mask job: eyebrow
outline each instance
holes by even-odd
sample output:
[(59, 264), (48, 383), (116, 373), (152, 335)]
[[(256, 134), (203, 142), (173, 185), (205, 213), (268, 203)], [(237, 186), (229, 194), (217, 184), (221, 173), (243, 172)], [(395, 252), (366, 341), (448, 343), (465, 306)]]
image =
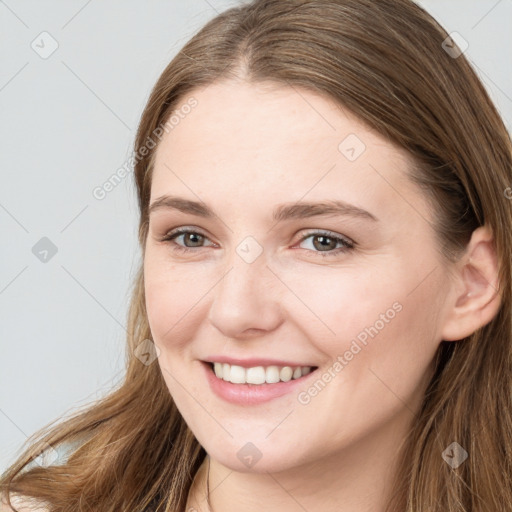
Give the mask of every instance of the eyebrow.
[[(292, 219), (299, 219), (317, 216), (325, 216), (329, 215), (340, 216), (348, 216), (377, 222), (378, 220), (373, 214), (361, 208), (341, 200), (329, 200), (320, 202), (303, 202), (287, 203), (279, 205), (274, 209), (272, 217), (274, 221), (279, 222)], [(149, 207), (149, 214), (159, 210), (176, 210), (205, 218), (212, 218), (216, 216), (212, 209), (204, 203), (175, 196), (164, 195), (156, 199)]]

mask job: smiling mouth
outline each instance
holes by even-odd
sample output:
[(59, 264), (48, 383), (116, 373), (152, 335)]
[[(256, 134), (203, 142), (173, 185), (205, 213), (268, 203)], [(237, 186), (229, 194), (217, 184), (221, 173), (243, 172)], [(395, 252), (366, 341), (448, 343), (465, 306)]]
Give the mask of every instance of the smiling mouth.
[(295, 367), (287, 366), (277, 366), (273, 365), (265, 366), (259, 366), (247, 368), (241, 366), (215, 362), (205, 362), (218, 379), (235, 384), (249, 384), (256, 385), (273, 384), (293, 380), (297, 380), (317, 370), (318, 366), (299, 366)]

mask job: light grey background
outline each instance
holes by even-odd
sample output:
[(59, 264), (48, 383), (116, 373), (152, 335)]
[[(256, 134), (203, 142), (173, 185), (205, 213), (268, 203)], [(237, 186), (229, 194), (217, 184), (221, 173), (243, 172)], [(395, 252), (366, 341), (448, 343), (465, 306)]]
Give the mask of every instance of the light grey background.
[[(71, 410), (105, 394), (123, 377), (125, 352), (125, 328), (131, 282), (141, 256), (137, 243), (137, 203), (131, 174), (102, 200), (95, 199), (93, 190), (108, 180), (130, 155), (138, 121), (153, 84), (177, 51), (208, 19), (238, 2), (234, 0), (72, 1), (0, 0), (0, 173), (0, 257), (0, 472), (13, 462), (27, 436)], [(512, 123), (512, 1), (460, 0), (456, 1), (424, 0), (419, 2), (451, 32), (458, 31), (469, 44), (466, 53), (482, 78), (510, 130)], [(32, 252), (44, 251), (44, 236), (58, 249), (43, 262)], [(47, 57), (53, 43), (58, 48)]]

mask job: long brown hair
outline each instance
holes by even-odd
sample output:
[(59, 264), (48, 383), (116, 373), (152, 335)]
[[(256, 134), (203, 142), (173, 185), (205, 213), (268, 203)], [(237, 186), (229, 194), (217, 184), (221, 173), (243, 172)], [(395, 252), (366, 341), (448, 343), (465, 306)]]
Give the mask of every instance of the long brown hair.
[[(403, 446), (402, 460), (388, 511), (409, 512), (512, 511), (512, 337), (511, 300), (512, 204), (506, 192), (512, 184), (512, 143), (503, 122), (467, 58), (446, 51), (447, 32), (425, 11), (410, 0), (256, 0), (245, 5), (227, 10), (208, 22), (169, 63), (154, 87), (142, 116), (135, 143), (135, 175), (140, 213), (139, 240), (143, 253), (148, 229), (148, 212), (153, 160), (159, 137), (173, 125), (169, 121), (180, 103), (192, 98), (195, 89), (225, 78), (240, 77), (251, 82), (268, 81), (322, 93), (352, 111), (370, 127), (410, 153), (415, 163), (409, 174), (431, 200), (441, 256), (452, 262), (465, 248), (474, 229), (485, 224), (492, 229), (499, 265), (501, 307), (493, 320), (462, 341), (441, 342), (435, 359), (436, 369), (422, 404)], [(0, 490), (35, 497), (49, 504), (51, 512), (145, 510), (183, 512), (193, 477), (206, 454), (175, 407), (157, 364), (144, 365), (133, 353), (139, 343), (151, 338), (145, 306), (142, 264), (134, 284), (128, 320), (127, 369), (124, 381), (107, 396), (60, 423), (43, 429), (32, 437), (28, 448), (0, 479)], [(29, 464), (46, 445), (68, 448), (69, 454), (58, 464), (43, 467)], [(444, 462), (441, 453), (455, 440), (470, 454), (467, 460), (456, 469)]]

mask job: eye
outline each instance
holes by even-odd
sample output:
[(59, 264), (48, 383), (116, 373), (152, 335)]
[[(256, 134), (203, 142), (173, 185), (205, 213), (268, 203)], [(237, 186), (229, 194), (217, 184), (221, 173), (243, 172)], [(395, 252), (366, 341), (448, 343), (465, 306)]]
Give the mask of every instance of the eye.
[(167, 234), (161, 241), (164, 242), (168, 242), (172, 245), (172, 249), (176, 251), (183, 252), (194, 252), (194, 248), (200, 248), (202, 245), (193, 245), (192, 247), (188, 247), (177, 244), (174, 240), (182, 236), (184, 237), (184, 240), (189, 241), (193, 244), (200, 243), (205, 240), (207, 240), (207, 237), (197, 231), (191, 229), (185, 228), (179, 228)]
[[(313, 242), (313, 249), (304, 249), (318, 254), (322, 257), (328, 257), (353, 250), (356, 244), (351, 240), (347, 238), (328, 231), (312, 231), (301, 238), (300, 243), (311, 238), (312, 240), (319, 239), (318, 243)], [(165, 236), (161, 241), (167, 242), (172, 246), (172, 250), (180, 252), (194, 252), (194, 250), (203, 247), (202, 243), (209, 238), (198, 231), (187, 228), (178, 228)], [(183, 242), (194, 244), (190, 247), (185, 246), (175, 242), (178, 238), (183, 236)], [(341, 247), (336, 248), (340, 243)]]
[[(309, 233), (300, 240), (301, 243), (310, 238), (313, 240), (312, 245), (314, 249), (319, 249), (312, 252), (316, 252), (322, 257), (329, 257), (353, 250), (356, 244), (353, 241), (349, 239), (328, 231), (314, 231)], [(341, 244), (341, 247), (336, 248), (337, 244)], [(316, 238), (319, 243), (314, 243)]]

